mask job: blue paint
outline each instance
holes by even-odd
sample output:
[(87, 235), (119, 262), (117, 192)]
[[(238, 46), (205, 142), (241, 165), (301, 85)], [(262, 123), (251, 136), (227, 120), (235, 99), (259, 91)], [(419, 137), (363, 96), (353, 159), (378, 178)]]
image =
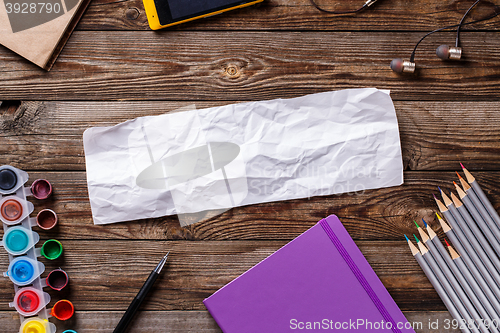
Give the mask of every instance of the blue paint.
[(21, 228), (16, 228), (6, 234), (5, 245), (6, 249), (12, 252), (17, 253), (23, 253), (28, 248), (29, 242), (29, 238), (27, 233)]
[(35, 270), (33, 266), (29, 261), (25, 260), (19, 260), (13, 264), (10, 271), (10, 277), (14, 280), (20, 283), (25, 283), (31, 280), (32, 280), (33, 276), (34, 276)]

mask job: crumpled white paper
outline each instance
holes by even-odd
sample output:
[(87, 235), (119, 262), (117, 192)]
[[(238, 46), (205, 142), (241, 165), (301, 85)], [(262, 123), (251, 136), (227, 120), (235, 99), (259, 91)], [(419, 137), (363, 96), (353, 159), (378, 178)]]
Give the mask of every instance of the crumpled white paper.
[[(91, 128), (85, 131), (83, 137), (86, 161), (88, 188), (94, 223), (102, 224), (179, 214), (197, 213), (214, 210), (221, 212), (237, 206), (364, 190), (399, 185), (403, 183), (403, 169), (398, 126), (394, 107), (388, 91), (369, 88), (320, 93), (296, 98), (245, 103), (139, 118), (111, 127)], [(197, 222), (200, 218), (181, 219), (181, 225)]]

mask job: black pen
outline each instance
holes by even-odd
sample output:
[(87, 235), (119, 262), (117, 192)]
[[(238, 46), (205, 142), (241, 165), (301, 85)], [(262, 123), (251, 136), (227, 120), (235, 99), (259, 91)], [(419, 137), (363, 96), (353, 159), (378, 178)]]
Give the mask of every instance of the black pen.
[(155, 282), (159, 275), (162, 269), (166, 262), (169, 252), (162, 258), (162, 259), (157, 266), (151, 273), (146, 281), (137, 295), (131, 303), (123, 316), (113, 332), (114, 333), (123, 333), (126, 329), (131, 320), (134, 316), (143, 301)]

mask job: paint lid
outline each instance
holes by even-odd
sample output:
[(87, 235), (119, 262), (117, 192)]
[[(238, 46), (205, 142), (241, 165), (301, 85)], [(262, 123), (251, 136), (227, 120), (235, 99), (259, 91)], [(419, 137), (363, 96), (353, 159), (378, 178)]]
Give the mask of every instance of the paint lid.
[(40, 299), (39, 295), (35, 292), (31, 290), (26, 290), (21, 292), (19, 296), (17, 301), (19, 306), (26, 312), (32, 312), (36, 310), (40, 305)]
[(74, 307), (72, 303), (70, 301), (66, 300), (59, 300), (54, 306), (51, 311), (51, 315), (60, 320), (67, 320), (71, 318), (73, 316), (74, 312)]
[(49, 181), (48, 181), (44, 179), (37, 179), (32, 183), (31, 188), (31, 192), (36, 199), (40, 199), (41, 200), (46, 199), (51, 195), (52, 191), (52, 187)]
[(30, 213), (33, 212), (34, 208), (33, 204), (23, 199), (13, 196), (7, 196), (0, 200), (0, 220), (8, 225), (13, 225), (19, 223), (29, 216)]
[(19, 286), (24, 286), (30, 284), (45, 270), (45, 266), (41, 263), (26, 256), (21, 256), (13, 259), (9, 265), (8, 271), (3, 276), (8, 276), (13, 283)]
[(23, 210), (22, 204), (17, 200), (15, 199), (8, 199), (2, 203), (1, 209), (1, 213), (4, 218), (9, 221), (16, 221), (22, 216)]
[(9, 304), (11, 307), (15, 307), (19, 314), (25, 317), (36, 315), (39, 312), (50, 302), (50, 296), (42, 291), (38, 289), (31, 287), (27, 287), (18, 289), (14, 298), (14, 302)]
[(68, 284), (69, 280), (67, 273), (63, 270), (59, 268), (60, 269), (55, 269), (49, 273), (46, 279), (46, 284), (51, 288), (57, 291), (59, 291), (63, 289)]
[(36, 219), (37, 224), (41, 229), (48, 230), (52, 229), (57, 224), (58, 220), (57, 214), (53, 211), (50, 209), (43, 209), (37, 214)]
[(20, 333), (55, 333), (56, 331), (56, 326), (48, 321), (48, 320), (40, 318), (41, 317), (34, 317), (26, 319), (22, 322), (19, 332)]
[(50, 260), (54, 260), (60, 257), (63, 251), (63, 247), (61, 243), (57, 240), (53, 239), (48, 239), (43, 245), (41, 249), (41, 254), (46, 258)]
[(15, 280), (19, 282), (24, 283), (28, 281), (33, 277), (35, 270), (34, 266), (28, 261), (26, 260), (18, 260), (11, 268), (11, 275)]
[(21, 255), (25, 253), (39, 241), (39, 236), (37, 233), (27, 229), (21, 226), (15, 226), (7, 229), (3, 237), (1, 244), (5, 247), (6, 251), (12, 255)]
[(16, 174), (13, 170), (5, 168), (6, 169), (0, 169), (0, 189), (4, 191), (8, 191), (13, 189), (17, 185), (18, 179)]
[(29, 176), (25, 171), (18, 169), (8, 165), (0, 166), (0, 195), (6, 195), (15, 193), (22, 185), (28, 181)]
[(6, 234), (6, 239), (5, 243), (7, 247), (13, 251), (17, 252), (22, 251), (26, 249), (29, 243), (29, 238), (26, 232), (21, 229), (21, 230), (17, 229), (12, 231), (7, 235)]

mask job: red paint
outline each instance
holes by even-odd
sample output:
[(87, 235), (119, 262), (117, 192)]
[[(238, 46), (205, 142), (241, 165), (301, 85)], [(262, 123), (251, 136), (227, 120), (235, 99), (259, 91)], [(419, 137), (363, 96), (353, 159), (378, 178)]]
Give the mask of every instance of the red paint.
[(52, 188), (51, 183), (44, 179), (37, 179), (39, 180), (35, 180), (31, 186), (31, 191), (34, 197), (41, 200), (46, 199), (50, 196), (52, 192)]
[(17, 300), (17, 301), (19, 308), (28, 313), (32, 312), (38, 309), (38, 308), (40, 304), (40, 300), (38, 294), (30, 290), (27, 290), (23, 292), (22, 291)]
[(51, 314), (55, 317), (60, 320), (67, 320), (71, 318), (73, 316), (74, 312), (74, 307), (72, 303), (70, 301), (66, 300), (61, 300), (56, 303), (52, 309)]
[(10, 221), (15, 221), (19, 219), (22, 215), (23, 213), (23, 208), (20, 202), (14, 199), (10, 199), (5, 201), (2, 205), (0, 209), (0, 213), (5, 220)]

